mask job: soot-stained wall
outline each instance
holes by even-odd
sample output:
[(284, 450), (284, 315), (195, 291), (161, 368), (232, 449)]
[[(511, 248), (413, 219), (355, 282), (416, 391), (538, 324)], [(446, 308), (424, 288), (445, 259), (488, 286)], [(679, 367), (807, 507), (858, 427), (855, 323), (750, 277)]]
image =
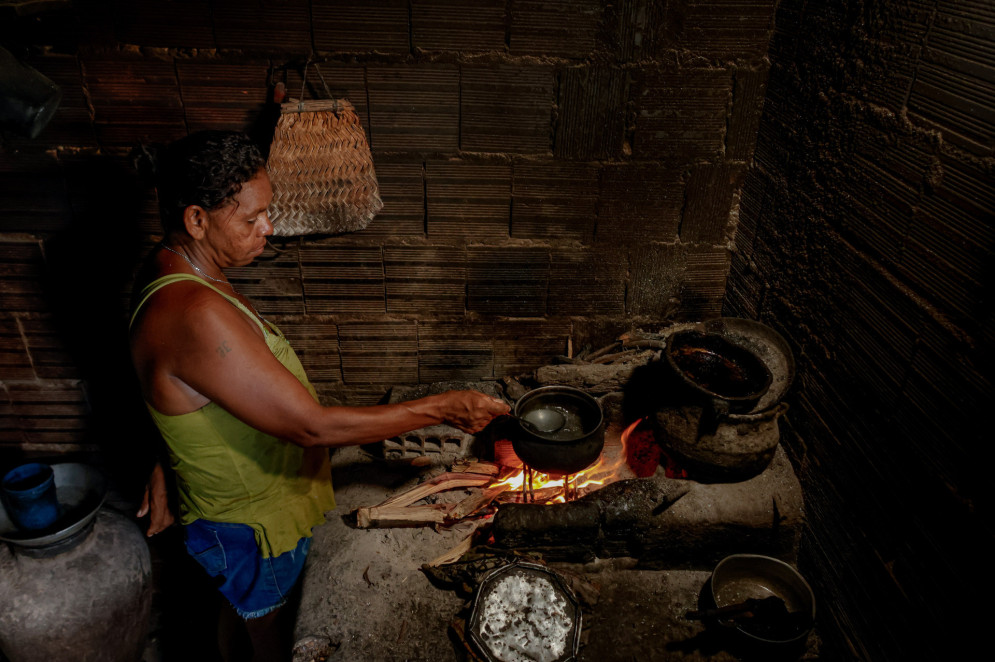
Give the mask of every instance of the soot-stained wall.
[[(126, 314), (134, 266), (160, 236), (153, 195), (130, 172), (127, 156), (137, 145), (170, 140), (204, 128), (245, 129), (263, 137), (273, 121), (266, 104), (277, 81), (298, 97), (307, 58), (315, 60), (333, 95), (351, 100), (369, 137), (385, 208), (366, 229), (345, 235), (278, 240), (253, 266), (231, 270), (230, 277), (292, 340), (325, 403), (375, 403), (392, 384), (503, 377), (544, 365), (572, 346), (602, 345), (629, 327), (720, 315), (742, 182), (754, 151), (776, 0), (692, 0), (660, 3), (643, 0), (431, 0), (79, 1), (8, 3), (0, 28), (4, 47), (62, 87), (64, 100), (50, 125), (34, 140), (4, 132), (0, 160), (0, 363), (0, 448), (9, 455), (87, 450), (115, 440), (132, 449), (141, 412), (126, 354)], [(305, 98), (326, 96), (317, 71), (310, 68)]]
[(746, 177), (725, 313), (758, 318), (780, 330), (794, 346), (799, 363), (786, 437), (803, 481), (810, 528), (803, 559), (820, 599), (820, 622), (837, 660), (976, 659), (986, 630), (973, 612), (953, 607), (990, 594), (991, 580), (984, 569), (992, 547), (991, 461), (984, 459), (992, 434), (981, 427), (992, 398), (992, 254), (995, 238), (995, 10), (990, 2), (876, 0), (819, 2), (781, 1), (770, 51), (771, 71), (754, 165)]

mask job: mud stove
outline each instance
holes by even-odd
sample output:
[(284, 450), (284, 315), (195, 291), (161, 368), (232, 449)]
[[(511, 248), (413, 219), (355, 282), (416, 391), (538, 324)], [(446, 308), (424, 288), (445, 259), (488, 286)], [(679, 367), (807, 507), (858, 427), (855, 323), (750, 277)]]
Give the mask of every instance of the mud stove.
[[(435, 591), (450, 589), (467, 602), (450, 617), (449, 630), (458, 658), (494, 660), (533, 659), (504, 645), (500, 654), (481, 645), (479, 587), (488, 595), (500, 595), (493, 572), (512, 563), (537, 563), (543, 566), (535, 580), (543, 585), (542, 571), (552, 571), (577, 603), (584, 625), (575, 629), (577, 647), (549, 660), (730, 660), (750, 658), (752, 651), (723, 628), (686, 618), (687, 613), (713, 607), (707, 587), (716, 564), (733, 554), (760, 555), (795, 564), (805, 519), (801, 487), (779, 442), (777, 422), (788, 406), (783, 401), (795, 372), (790, 350), (777, 335), (753, 321), (724, 318), (704, 324), (675, 325), (657, 333), (632, 334), (608, 348), (574, 357), (524, 378), (395, 388), (389, 398), (395, 403), (450, 389), (473, 388), (513, 402), (527, 402), (529, 393), (553, 387), (585, 391), (600, 408), (603, 445), (594, 462), (565, 476), (531, 469), (515, 453), (515, 438), (523, 425), (514, 419), (499, 421), (475, 436), (444, 425), (425, 428), (368, 449), (370, 466), (420, 467), (423, 477), (379, 501), (356, 508), (353, 533), (430, 527), (437, 532), (460, 531), (457, 544), (440, 556), (419, 560)], [(761, 394), (736, 412), (684, 385), (667, 355), (677, 333), (715, 334), (751, 351), (769, 371)], [(815, 633), (800, 646), (775, 652), (787, 659), (818, 659)]]

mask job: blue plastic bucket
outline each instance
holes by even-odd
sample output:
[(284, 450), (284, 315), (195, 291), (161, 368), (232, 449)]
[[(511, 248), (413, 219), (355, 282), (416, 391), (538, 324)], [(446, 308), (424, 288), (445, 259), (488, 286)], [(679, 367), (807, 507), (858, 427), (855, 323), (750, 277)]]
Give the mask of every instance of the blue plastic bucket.
[(5, 507), (12, 522), (21, 530), (40, 530), (50, 526), (59, 518), (60, 512), (52, 466), (41, 463), (29, 463), (14, 468), (5, 475), (0, 483)]

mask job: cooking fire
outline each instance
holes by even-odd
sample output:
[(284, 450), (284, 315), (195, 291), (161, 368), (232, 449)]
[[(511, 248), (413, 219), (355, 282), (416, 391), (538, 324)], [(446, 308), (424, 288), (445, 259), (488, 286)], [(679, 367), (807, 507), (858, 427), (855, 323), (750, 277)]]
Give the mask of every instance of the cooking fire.
[[(592, 591), (583, 573), (595, 571), (601, 600), (625, 599), (617, 608), (579, 600), (584, 615), (601, 611), (601, 621), (582, 622), (579, 612), (572, 631), (584, 631), (583, 650), (596, 658), (623, 646), (614, 636), (621, 626), (615, 619), (649, 590), (664, 599), (647, 634), (665, 620), (669, 635), (691, 638), (705, 625), (684, 615), (709, 608), (699, 594), (712, 569), (731, 554), (760, 555), (790, 561), (795, 559), (805, 518), (800, 485), (776, 437), (776, 422), (786, 405), (780, 402), (793, 376), (790, 358), (768, 335), (734, 320), (713, 325), (679, 325), (660, 334), (626, 336), (607, 356), (619, 356), (618, 362), (574, 362), (537, 370), (531, 383), (515, 381), (427, 384), (391, 393), (392, 401), (418, 398), (435, 389), (472, 388), (515, 402), (511, 414), (474, 436), (436, 425), (383, 443), (376, 464), (423, 476), (365, 501), (352, 500), (353, 526), (329, 534), (344, 539), (385, 528), (413, 555), (419, 555), (419, 541), (445, 543), (414, 560), (436, 589), (481, 587), (485, 572), (502, 568), (523, 580), (522, 595), (531, 594), (543, 579), (555, 580), (564, 569), (582, 570), (563, 590)], [(726, 410), (713, 393), (705, 396), (679, 375), (664, 355), (671, 334), (688, 330), (722, 334), (759, 356), (770, 379)], [(475, 612), (454, 618), (450, 628), (475, 656), (487, 641), (509, 644), (522, 634), (510, 631), (497, 641), (493, 629), (516, 619), (479, 620), (494, 605), (477, 604)], [(562, 644), (575, 648), (579, 643), (569, 637), (557, 642), (526, 640), (528, 646)], [(319, 607), (339, 594), (312, 595), (311, 604)], [(368, 551), (358, 552), (357, 562), (376, 567)], [(541, 567), (507, 569), (528, 559)], [(712, 370), (739, 370), (719, 360)], [(342, 467), (355, 467), (356, 458), (344, 456)], [(372, 587), (376, 575), (364, 572)], [(542, 413), (555, 408), (559, 417)]]
[(651, 476), (663, 461), (666, 476), (672, 478), (687, 478), (687, 473), (665, 451), (644, 417), (631, 423), (621, 434), (617, 442), (607, 440), (601, 454), (592, 465), (573, 474), (559, 475), (537, 471), (522, 462), (514, 452), (510, 440), (498, 440), (495, 444), (495, 462), (512, 469), (520, 467), (517, 472), (498, 481), (494, 486), (508, 486), (508, 492), (503, 500), (527, 503), (553, 504), (572, 500), (620, 479)]

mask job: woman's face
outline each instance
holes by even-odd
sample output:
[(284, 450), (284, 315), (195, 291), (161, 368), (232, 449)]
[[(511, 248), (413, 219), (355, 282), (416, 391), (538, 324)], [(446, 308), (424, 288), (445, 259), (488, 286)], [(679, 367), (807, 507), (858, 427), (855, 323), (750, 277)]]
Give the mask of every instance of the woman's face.
[(264, 169), (260, 169), (254, 177), (244, 184), (232, 202), (208, 213), (209, 223), (207, 237), (221, 267), (246, 265), (262, 253), (266, 246), (266, 237), (273, 233), (273, 227), (270, 221), (267, 210), (273, 196), (269, 177)]

